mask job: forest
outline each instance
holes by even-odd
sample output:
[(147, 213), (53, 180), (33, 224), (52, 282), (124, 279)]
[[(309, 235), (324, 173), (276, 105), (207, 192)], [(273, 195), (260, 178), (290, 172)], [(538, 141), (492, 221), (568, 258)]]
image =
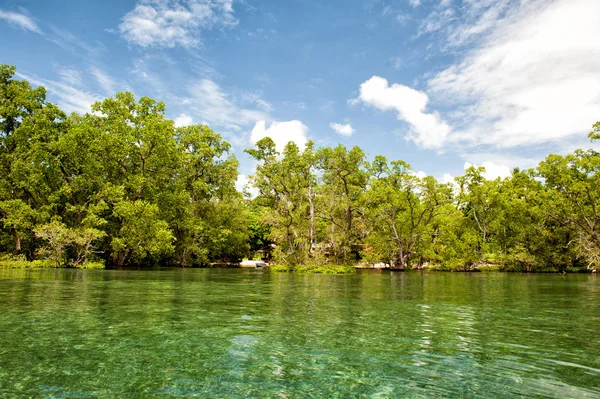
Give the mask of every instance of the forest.
[[(271, 262), (281, 270), (323, 269), (379, 264), (395, 269), (542, 271), (594, 271), (600, 267), (600, 153), (590, 148), (565, 155), (548, 155), (537, 167), (527, 170), (513, 169), (511, 177), (486, 181), (483, 167), (470, 167), (452, 183), (443, 183), (430, 176), (420, 178), (406, 162), (366, 154), (360, 147), (317, 147), (311, 142), (301, 149), (291, 141), (280, 154), (271, 138), (264, 138), (246, 152), (258, 163), (252, 182), (259, 192), (254, 199), (235, 190), (239, 164), (228, 143), (206, 125), (178, 127), (166, 115), (166, 103), (124, 92), (92, 105), (92, 113), (68, 115), (46, 99), (46, 90), (15, 78), (16, 67), (0, 64), (0, 267), (73, 267), (80, 268), (177, 266), (182, 267), (205, 267), (214, 264), (234, 264), (269, 247)], [(600, 121), (588, 133), (591, 141), (600, 139)]]

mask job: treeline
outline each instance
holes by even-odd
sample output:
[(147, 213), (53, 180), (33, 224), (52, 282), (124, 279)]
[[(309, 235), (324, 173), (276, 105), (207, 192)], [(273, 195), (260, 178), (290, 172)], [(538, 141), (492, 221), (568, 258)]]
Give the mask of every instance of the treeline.
[(118, 265), (206, 265), (213, 259), (236, 260), (246, 255), (249, 248), (247, 214), (243, 197), (235, 190), (238, 162), (229, 152), (231, 146), (208, 127), (199, 125), (175, 128), (174, 122), (165, 117), (165, 104), (142, 96), (137, 102), (131, 93), (122, 93), (93, 105), (93, 113), (67, 115), (55, 105), (46, 101), (46, 93), (43, 87), (32, 88), (27, 81), (14, 79), (15, 68), (4, 65), (0, 67), (0, 252), (31, 261), (37, 258), (49, 260), (56, 266), (101, 267), (103, 263)]
[[(359, 147), (348, 149), (342, 145), (315, 149), (311, 142), (302, 150), (291, 141), (279, 155), (272, 139), (266, 138), (257, 143), (256, 148), (247, 151), (258, 163), (254, 183), (261, 193), (255, 201), (261, 211), (261, 220), (270, 227), (270, 238), (277, 243), (275, 260), (288, 265), (379, 263), (398, 269), (427, 268), (442, 270), (471, 270), (556, 271), (594, 269), (600, 267), (600, 152), (578, 150), (566, 156), (550, 155), (537, 168), (524, 171), (513, 169), (511, 178), (486, 180), (483, 167), (471, 167), (452, 184), (441, 183), (431, 176), (419, 178), (404, 161), (389, 161), (380, 155), (371, 162)], [(589, 135), (592, 140), (600, 139), (600, 121)]]
[[(265, 138), (246, 151), (259, 163), (252, 180), (260, 195), (246, 200), (235, 188), (239, 165), (227, 142), (205, 125), (178, 127), (165, 116), (165, 104), (146, 97), (137, 100), (128, 92), (92, 105), (92, 113), (68, 115), (47, 100), (44, 87), (32, 88), (27, 81), (14, 79), (15, 68), (4, 65), (0, 67), (0, 252), (5, 262), (80, 267), (139, 265), (207, 266), (212, 262), (233, 262), (271, 248), (274, 263), (294, 267), (385, 263), (395, 269), (425, 268), (461, 270), (492, 268), (523, 271), (593, 269), (600, 267), (600, 152), (579, 150), (566, 156), (550, 155), (533, 170), (514, 170), (510, 179), (485, 180), (483, 168), (471, 167), (452, 184), (441, 183), (432, 177), (419, 178), (406, 163), (377, 156), (371, 162), (359, 147), (316, 148), (309, 142), (302, 150), (291, 141), (280, 155), (271, 139)], [(592, 140), (600, 139), (600, 122), (589, 135)]]

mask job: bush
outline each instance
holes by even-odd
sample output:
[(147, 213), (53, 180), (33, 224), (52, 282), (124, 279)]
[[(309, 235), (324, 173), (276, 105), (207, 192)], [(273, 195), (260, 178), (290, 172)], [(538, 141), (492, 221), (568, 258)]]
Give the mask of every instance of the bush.
[(478, 270), (481, 272), (496, 272), (500, 271), (501, 267), (498, 265), (489, 264), (487, 265), (481, 265), (477, 267), (477, 271)]
[(444, 267), (443, 265), (436, 263), (427, 263), (422, 266), (422, 269), (425, 271), (450, 271), (453, 270), (449, 267)]
[(587, 267), (577, 267), (569, 266), (564, 269), (564, 272), (569, 273), (588, 273), (592, 272), (592, 269), (588, 269)]
[(354, 267), (346, 265), (300, 265), (296, 266), (282, 265), (275, 265), (269, 267), (270, 270), (276, 272), (293, 272), (301, 274), (350, 274), (355, 272), (356, 270)]
[(293, 267), (288, 265), (272, 265), (274, 266), (269, 266), (269, 268), (271, 271), (278, 272), (291, 272), (293, 271)]
[(39, 260), (34, 260), (30, 262), (28, 267), (33, 268), (54, 268), (56, 267), (53, 261), (48, 259), (41, 259)]
[(93, 261), (87, 261), (86, 263), (78, 264), (74, 265), (73, 267), (80, 269), (99, 270), (106, 268), (103, 262)]
[(0, 269), (13, 269), (36, 268), (50, 268), (55, 267), (55, 263), (50, 260), (37, 260), (29, 261), (22, 255), (15, 256), (7, 254), (2, 254), (0, 257)]
[[(24, 255), (20, 255), (0, 254), (0, 269), (24, 269), (28, 268), (32, 269), (37, 268), (55, 268), (57, 267), (54, 261), (50, 259), (40, 259), (28, 261)], [(63, 264), (62, 267), (72, 267), (80, 269), (104, 269), (104, 263), (96, 261), (88, 261), (87, 263), (68, 265)]]

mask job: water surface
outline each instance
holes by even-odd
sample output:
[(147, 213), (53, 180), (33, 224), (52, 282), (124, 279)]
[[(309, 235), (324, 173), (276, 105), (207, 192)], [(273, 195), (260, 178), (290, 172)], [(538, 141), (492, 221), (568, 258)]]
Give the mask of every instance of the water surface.
[(428, 398), (509, 398), (513, 397), (600, 398), (600, 279), (593, 275), (552, 275), (364, 272), (349, 276), (275, 274), (265, 270), (214, 269), (145, 271), (85, 271), (63, 270), (0, 270), (0, 398)]

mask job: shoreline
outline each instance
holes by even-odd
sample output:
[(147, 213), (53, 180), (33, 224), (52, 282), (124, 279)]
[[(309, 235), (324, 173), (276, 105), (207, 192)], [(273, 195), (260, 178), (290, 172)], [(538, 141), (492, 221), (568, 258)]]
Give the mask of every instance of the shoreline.
[(554, 267), (543, 268), (536, 270), (521, 270), (509, 267), (504, 267), (497, 265), (493, 267), (476, 267), (466, 270), (437, 267), (429, 267), (402, 269), (387, 267), (378, 267), (374, 265), (310, 265), (292, 266), (276, 265), (252, 266), (235, 263), (214, 263), (209, 266), (198, 266), (190, 267), (157, 265), (153, 267), (142, 267), (133, 265), (125, 266), (105, 266), (96, 262), (91, 262), (87, 265), (66, 265), (58, 266), (47, 260), (24, 261), (20, 260), (0, 260), (0, 270), (6, 270), (29, 269), (33, 270), (46, 269), (106, 270), (139, 270), (152, 271), (170, 269), (250, 269), (267, 270), (271, 272), (282, 273), (311, 274), (335, 274), (339, 275), (352, 274), (362, 270), (379, 271), (386, 271), (391, 273), (414, 272), (472, 273), (510, 273), (533, 274), (594, 274), (598, 272), (594, 269), (574, 268), (570, 267), (560, 270)]

